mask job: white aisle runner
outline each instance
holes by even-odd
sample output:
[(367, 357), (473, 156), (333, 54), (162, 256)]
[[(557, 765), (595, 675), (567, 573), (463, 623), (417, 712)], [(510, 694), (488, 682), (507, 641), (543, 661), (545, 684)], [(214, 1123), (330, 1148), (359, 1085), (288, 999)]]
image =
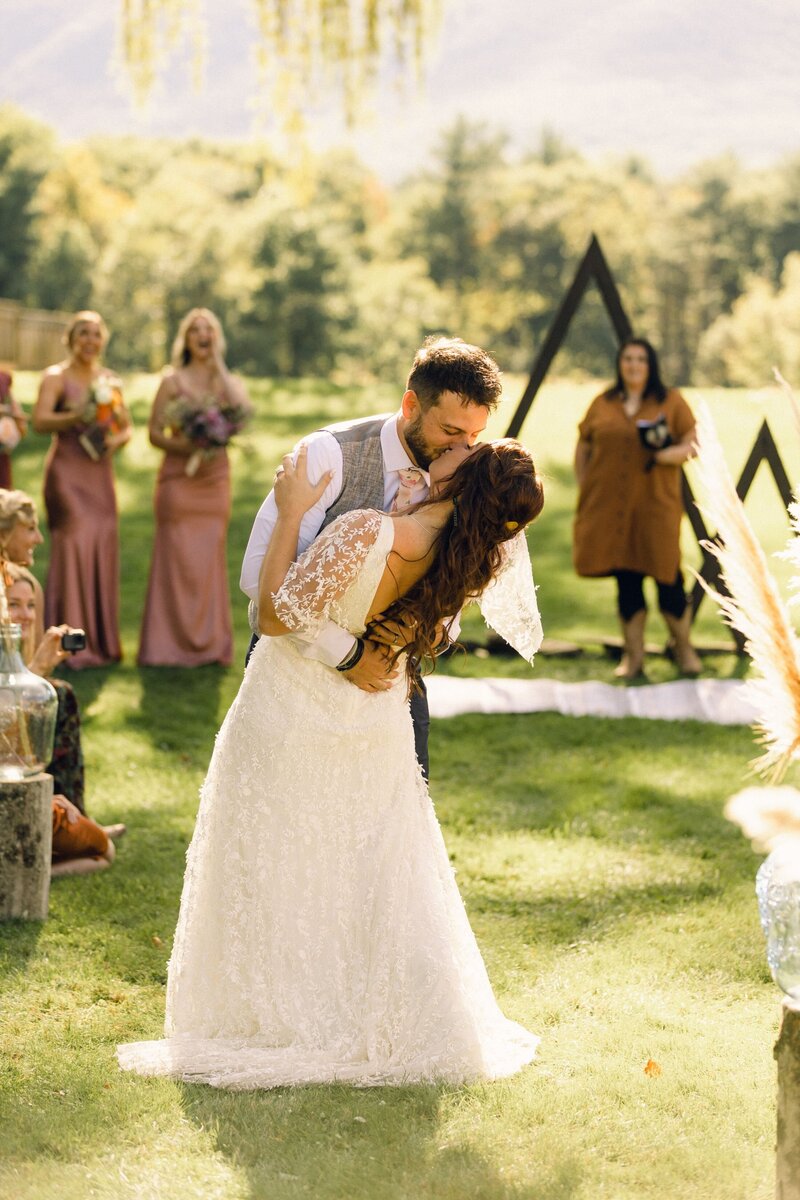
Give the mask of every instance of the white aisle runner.
[(724, 725), (749, 725), (754, 720), (755, 711), (747, 696), (747, 685), (744, 681), (711, 679), (685, 680), (633, 687), (616, 686), (596, 681), (569, 683), (546, 679), (522, 680), (496, 678), (466, 679), (434, 675), (426, 680), (431, 716), (437, 718), (451, 717), (467, 713), (501, 714), (552, 711), (566, 715), (619, 718), (634, 717), (661, 720), (693, 720)]

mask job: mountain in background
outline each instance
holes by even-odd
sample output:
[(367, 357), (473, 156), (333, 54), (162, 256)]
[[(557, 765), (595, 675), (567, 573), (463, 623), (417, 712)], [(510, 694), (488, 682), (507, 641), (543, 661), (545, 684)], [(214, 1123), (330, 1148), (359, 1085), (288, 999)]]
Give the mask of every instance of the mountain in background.
[[(800, 110), (800, 27), (795, 0), (618, 0), (559, 0), (445, 0), (442, 31), (431, 46), (423, 91), (411, 83), (399, 92), (387, 75), (367, 107), (366, 120), (353, 134), (346, 131), (330, 96), (309, 112), (310, 142), (318, 148), (346, 142), (378, 173), (391, 181), (419, 169), (439, 131), (461, 113), (507, 132), (521, 149), (538, 144), (543, 128), (551, 128), (585, 153), (641, 154), (663, 173), (676, 173), (691, 163), (730, 150), (750, 164), (766, 163), (798, 149), (797, 115)], [(204, 91), (193, 92), (187, 51), (170, 63), (147, 114), (135, 113), (121, 86), (121, 68), (113, 66), (118, 0), (87, 0), (76, 13), (61, 0), (0, 0), (0, 41), (4, 49), (2, 97), (41, 118), (70, 140), (98, 132), (243, 138), (253, 133), (252, 15), (247, 0), (205, 0), (210, 22), (211, 50)]]

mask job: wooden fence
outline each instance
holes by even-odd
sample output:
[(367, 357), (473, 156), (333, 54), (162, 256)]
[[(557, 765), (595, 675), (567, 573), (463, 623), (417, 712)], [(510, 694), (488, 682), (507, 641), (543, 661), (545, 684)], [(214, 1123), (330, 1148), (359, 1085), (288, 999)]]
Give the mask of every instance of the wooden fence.
[(0, 299), (0, 364), (23, 370), (39, 370), (62, 359), (65, 353), (62, 337), (66, 326), (72, 314), (60, 312), (27, 309), (17, 302)]

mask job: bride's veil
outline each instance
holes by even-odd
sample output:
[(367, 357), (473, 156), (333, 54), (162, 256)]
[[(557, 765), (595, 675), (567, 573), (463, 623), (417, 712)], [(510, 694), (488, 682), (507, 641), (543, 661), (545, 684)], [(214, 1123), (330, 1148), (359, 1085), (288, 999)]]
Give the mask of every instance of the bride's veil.
[(504, 560), (497, 574), (478, 601), (484, 621), (525, 659), (531, 662), (543, 639), (543, 634), (525, 531), (521, 530), (502, 547)]

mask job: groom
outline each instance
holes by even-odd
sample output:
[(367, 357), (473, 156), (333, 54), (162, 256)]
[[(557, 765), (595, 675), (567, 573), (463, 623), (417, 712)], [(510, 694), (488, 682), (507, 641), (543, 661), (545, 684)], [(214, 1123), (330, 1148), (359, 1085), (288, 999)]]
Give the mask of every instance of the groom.
[[(433, 459), (454, 446), (472, 446), (486, 427), (489, 413), (497, 406), (501, 391), (500, 371), (488, 353), (457, 338), (428, 338), (415, 356), (398, 413), (354, 420), (324, 428), (302, 440), (308, 448), (308, 476), (313, 482), (330, 470), (333, 478), (318, 502), (304, 515), (296, 553), (301, 554), (324, 527), (345, 512), (363, 508), (396, 511), (427, 498), (429, 485), (428, 469)], [(388, 648), (373, 639), (358, 638), (329, 620), (314, 641), (294, 636), (300, 653), (344, 674), (349, 681), (362, 690), (377, 692), (389, 688), (400, 667), (390, 665)], [(256, 516), (243, 561), (240, 586), (250, 600), (251, 628), (256, 629), (254, 614), (260, 567), (278, 515), (274, 497), (270, 492)], [(425, 693), (414, 692), (411, 703), (417, 759), (428, 778), (428, 707)]]

